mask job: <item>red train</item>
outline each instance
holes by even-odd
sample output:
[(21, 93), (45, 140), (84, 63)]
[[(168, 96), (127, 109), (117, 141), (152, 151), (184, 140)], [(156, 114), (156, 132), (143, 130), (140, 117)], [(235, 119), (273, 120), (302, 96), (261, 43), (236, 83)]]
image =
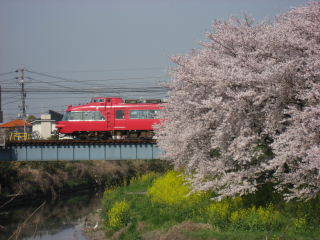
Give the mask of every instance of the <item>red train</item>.
[(109, 97), (111, 98), (100, 97), (92, 98), (90, 103), (83, 105), (75, 106), (69, 105), (61, 122), (60, 120), (56, 126), (58, 132), (74, 138), (83, 139), (105, 139), (112, 138), (116, 139), (133, 138), (153, 138), (153, 133), (154, 125), (159, 124), (161, 120), (159, 117), (160, 112), (163, 107), (160, 100), (156, 99), (152, 99), (143, 101), (135, 100), (127, 100), (125, 101), (121, 98)]

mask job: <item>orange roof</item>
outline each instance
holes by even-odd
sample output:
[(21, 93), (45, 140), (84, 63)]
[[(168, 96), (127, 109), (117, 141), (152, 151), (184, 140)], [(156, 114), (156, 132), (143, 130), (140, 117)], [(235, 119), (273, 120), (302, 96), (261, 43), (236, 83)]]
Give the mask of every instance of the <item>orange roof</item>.
[(6, 128), (7, 126), (7, 128), (14, 127), (23, 127), (24, 125), (29, 126), (30, 126), (32, 125), (24, 120), (14, 120), (9, 122), (8, 122), (0, 125), (0, 127)]

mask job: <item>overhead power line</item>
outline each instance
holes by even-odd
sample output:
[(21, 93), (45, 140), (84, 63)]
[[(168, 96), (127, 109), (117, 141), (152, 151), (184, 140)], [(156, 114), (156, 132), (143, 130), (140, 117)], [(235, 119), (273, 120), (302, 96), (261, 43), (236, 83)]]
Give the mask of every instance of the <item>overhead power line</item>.
[(89, 72), (107, 72), (124, 71), (143, 71), (156, 70), (160, 70), (167, 71), (167, 69), (163, 67), (149, 67), (145, 68), (124, 68), (106, 69), (101, 69), (83, 70), (72, 70), (60, 71), (56, 71), (44, 72), (47, 73), (66, 73)]
[(91, 82), (98, 81), (96, 82), (103, 81), (116, 81), (133, 80), (152, 79), (160, 79), (166, 77), (165, 75), (161, 76), (151, 76), (133, 77), (115, 78), (98, 79), (94, 79), (78, 80), (68, 78), (57, 76), (52, 75), (44, 73), (37, 72), (29, 70), (26, 70), (27, 72), (47, 77), (56, 79), (63, 80), (63, 82), (67, 81), (68, 82), (73, 82), (80, 83)]
[(42, 76), (45, 76), (46, 77), (58, 79), (67, 81), (69, 82), (76, 81), (78, 80), (75, 80), (67, 78), (56, 76), (51, 75), (43, 73), (33, 71), (27, 70), (26, 70), (27, 72), (35, 74)]
[(41, 80), (35, 79), (28, 77), (27, 77), (28, 79), (35, 80), (41, 83), (43, 83), (54, 86), (59, 87), (65, 88), (73, 90), (78, 90), (76, 89), (71, 87), (58, 84), (56, 84), (54, 83)]
[(0, 76), (8, 75), (16, 72), (14, 71), (10, 71), (12, 72), (8, 72), (0, 73)]
[[(155, 87), (135, 88), (103, 88), (83, 89), (64, 89), (68, 87), (64, 87), (63, 89), (58, 89), (38, 88), (31, 88), (25, 89), (25, 92), (50, 93), (108, 93), (129, 92), (167, 92), (167, 89), (166, 89), (162, 87)], [(21, 90), (17, 88), (5, 88), (4, 87), (3, 92), (21, 92)]]
[(6, 102), (4, 102), (3, 105), (8, 105), (12, 103), (15, 103), (21, 100), (19, 99), (15, 99), (17, 100)]
[[(122, 96), (126, 97), (133, 96), (160, 96), (167, 95), (168, 89), (158, 85), (160, 81), (163, 82), (169, 77), (165, 74), (145, 76), (119, 77), (100, 79), (92, 79), (86, 80), (69, 78), (30, 70), (22, 68), (15, 71), (0, 74), (3, 75), (15, 73), (19, 74), (16, 78), (4, 77), (4, 79), (0, 79), (0, 83), (2, 87), (3, 96), (7, 96), (6, 101), (4, 102), (6, 117), (15, 111), (11, 106), (20, 100), (13, 98), (21, 97), (21, 104), (20, 108), (22, 112), (20, 116), (26, 115), (26, 110), (23, 113), (23, 109), (26, 109), (25, 97), (28, 95), (30, 109), (35, 109), (29, 112), (33, 114), (39, 103), (44, 102), (46, 108), (64, 108), (70, 102), (62, 99), (76, 99), (71, 102), (83, 101), (83, 97), (104, 96)], [(126, 70), (124, 69), (110, 69), (106, 70), (99, 70), (102, 72), (106, 71)], [(59, 99), (59, 103), (68, 102), (65, 106), (56, 106)], [(82, 70), (84, 72), (98, 72), (98, 70)], [(151, 68), (145, 68), (145, 70), (151, 70)], [(129, 71), (138, 69), (126, 69)], [(53, 103), (54, 107), (49, 105)], [(48, 99), (56, 99), (53, 101)], [(18, 114), (12, 114), (16, 116)]]
[(10, 81), (15, 80), (15, 78), (10, 78), (12, 79), (6, 79), (0, 80), (0, 83), (2, 83)]

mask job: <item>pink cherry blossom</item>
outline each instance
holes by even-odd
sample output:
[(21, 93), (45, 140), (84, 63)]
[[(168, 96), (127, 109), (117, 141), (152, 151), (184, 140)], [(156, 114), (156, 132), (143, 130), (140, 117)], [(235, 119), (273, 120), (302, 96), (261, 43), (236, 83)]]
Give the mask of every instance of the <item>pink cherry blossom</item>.
[(275, 182), (277, 190), (283, 192), (286, 198), (314, 198), (320, 191), (320, 2), (313, 2), (304, 7), (296, 8), (270, 22), (256, 23), (247, 17), (240, 19), (233, 18), (226, 21), (215, 21), (211, 32), (207, 33), (208, 41), (203, 44), (203, 48), (186, 55), (173, 57), (176, 66), (171, 72), (173, 81), (169, 83), (170, 95), (164, 114), (165, 123), (160, 126), (157, 132), (158, 142), (164, 153), (162, 157), (173, 162), (175, 168), (183, 168), (193, 175), (189, 178), (196, 190), (214, 190), (222, 197), (240, 195), (255, 192), (259, 187), (267, 182)]

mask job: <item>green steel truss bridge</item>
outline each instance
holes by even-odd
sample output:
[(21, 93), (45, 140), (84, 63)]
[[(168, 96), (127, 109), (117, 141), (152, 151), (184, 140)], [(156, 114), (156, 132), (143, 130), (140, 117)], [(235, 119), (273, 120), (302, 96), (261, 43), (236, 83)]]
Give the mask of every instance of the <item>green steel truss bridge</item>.
[(68, 161), (91, 160), (128, 160), (143, 159), (145, 160), (160, 159), (160, 151), (155, 140), (141, 140), (137, 139), (115, 140), (110, 139), (110, 140), (97, 141), (81, 140), (37, 140), (21, 141), (7, 142), (0, 147), (0, 161)]

